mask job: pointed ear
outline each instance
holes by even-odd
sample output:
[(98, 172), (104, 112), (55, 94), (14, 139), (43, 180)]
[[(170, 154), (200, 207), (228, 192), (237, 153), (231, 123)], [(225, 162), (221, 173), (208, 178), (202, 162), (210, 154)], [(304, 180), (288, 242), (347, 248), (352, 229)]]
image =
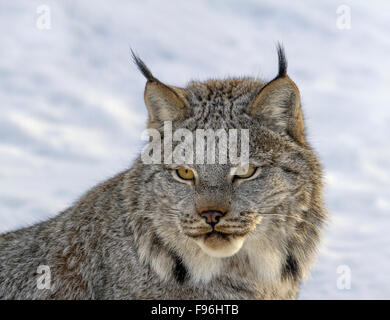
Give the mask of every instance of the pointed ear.
[(289, 134), (294, 139), (299, 143), (305, 144), (304, 125), (300, 102), (300, 94), (298, 89), (294, 82), (286, 75), (287, 65), (283, 50), (279, 45), (278, 49), (279, 61), (279, 72), (278, 76), (263, 87), (258, 95), (253, 102), (250, 108), (250, 114), (255, 117), (260, 119), (266, 127), (272, 130)]
[(158, 81), (148, 81), (145, 88), (144, 96), (145, 102), (149, 115), (148, 127), (157, 127), (165, 121), (173, 121), (186, 118), (187, 112), (187, 103), (184, 89), (166, 85)]
[(166, 85), (155, 78), (149, 69), (141, 59), (132, 51), (132, 56), (134, 61), (138, 68), (148, 81), (147, 81), (144, 94), (145, 103), (149, 114), (148, 124), (148, 128), (159, 128), (164, 121), (173, 121), (185, 118), (188, 110), (188, 103), (186, 97), (186, 93), (184, 89)]

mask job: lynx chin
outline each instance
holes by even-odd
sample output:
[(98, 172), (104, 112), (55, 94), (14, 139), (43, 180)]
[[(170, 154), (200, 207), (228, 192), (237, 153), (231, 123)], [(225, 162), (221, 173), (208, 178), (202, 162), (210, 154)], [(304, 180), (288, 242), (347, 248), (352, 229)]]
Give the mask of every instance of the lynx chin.
[[(206, 162), (190, 161), (166, 161), (143, 163), (140, 154), (131, 168), (98, 185), (84, 195), (72, 206), (50, 220), (19, 230), (0, 235), (0, 299), (296, 299), (301, 282), (308, 273), (319, 245), (321, 230), (327, 218), (322, 195), (322, 171), (319, 160), (307, 141), (298, 88), (287, 74), (287, 63), (283, 49), (279, 44), (277, 48), (279, 69), (275, 78), (268, 82), (249, 77), (190, 82), (184, 87), (177, 87), (166, 84), (157, 79), (141, 59), (133, 53), (134, 62), (147, 80), (144, 95), (148, 116), (147, 128), (152, 130), (160, 140), (158, 155), (165, 155), (164, 123), (169, 121), (173, 132), (179, 130), (196, 136), (197, 130), (235, 130), (248, 132), (249, 148), (245, 167), (230, 156), (240, 157), (240, 148), (227, 152), (225, 161)], [(50, 286), (37, 288), (37, 279), (43, 276), (36, 271), (41, 264), (50, 268)], [(215, 137), (215, 158), (219, 157), (221, 138)], [(179, 139), (173, 139), (172, 151), (183, 142)], [(202, 143), (200, 150), (202, 155), (210, 143)]]

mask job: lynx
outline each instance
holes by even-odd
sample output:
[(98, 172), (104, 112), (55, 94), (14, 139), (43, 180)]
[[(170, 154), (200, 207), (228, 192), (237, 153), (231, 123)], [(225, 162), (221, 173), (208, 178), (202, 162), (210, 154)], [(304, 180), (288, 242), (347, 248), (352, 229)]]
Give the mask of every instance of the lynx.
[[(249, 129), (249, 162), (244, 170), (230, 163), (198, 164), (155, 163), (146, 165), (139, 156), (131, 168), (93, 188), (72, 206), (50, 220), (0, 236), (0, 298), (5, 299), (294, 299), (298, 297), (300, 284), (306, 277), (316, 255), (322, 229), (327, 217), (322, 196), (322, 172), (321, 165), (315, 153), (307, 142), (298, 88), (287, 74), (287, 63), (283, 48), (278, 46), (279, 73), (272, 81), (265, 82), (255, 78), (231, 78), (222, 80), (194, 81), (182, 88), (165, 84), (156, 78), (142, 60), (133, 53), (134, 61), (147, 80), (144, 95), (148, 116), (148, 128), (159, 131), (161, 140), (164, 136), (163, 123), (170, 122), (173, 130), (181, 128), (194, 132), (198, 129)], [(51, 273), (44, 284), (38, 282), (44, 275), (43, 269)]]

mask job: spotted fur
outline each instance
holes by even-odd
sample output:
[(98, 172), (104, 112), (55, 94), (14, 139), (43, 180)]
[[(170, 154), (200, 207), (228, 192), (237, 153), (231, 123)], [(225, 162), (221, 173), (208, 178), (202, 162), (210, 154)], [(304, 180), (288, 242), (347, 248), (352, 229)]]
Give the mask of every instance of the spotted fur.
[[(162, 164), (144, 165), (139, 157), (131, 168), (93, 188), (72, 206), (52, 219), (30, 227), (0, 235), (0, 298), (5, 299), (293, 299), (297, 297), (300, 283), (308, 273), (319, 244), (321, 229), (327, 217), (322, 198), (322, 176), (320, 162), (306, 139), (298, 88), (287, 75), (287, 63), (282, 47), (278, 47), (279, 67), (278, 75), (268, 83), (254, 78), (240, 78), (191, 82), (184, 88), (169, 86), (156, 79), (144, 62), (134, 55), (135, 62), (148, 80), (145, 91), (145, 101), (149, 114), (148, 126), (162, 131), (163, 121), (173, 120), (173, 128), (200, 129), (250, 129), (250, 159), (260, 170), (257, 178), (236, 184), (227, 181), (231, 165), (208, 164), (190, 166), (198, 175), (194, 185), (179, 183), (172, 175), (175, 166)], [(209, 236), (210, 227), (198, 213), (203, 208), (225, 208), (227, 213), (215, 227), (224, 235)], [(42, 264), (51, 267), (51, 289), (37, 289), (37, 267)], [(213, 256), (213, 252), (221, 253), (224, 257)]]

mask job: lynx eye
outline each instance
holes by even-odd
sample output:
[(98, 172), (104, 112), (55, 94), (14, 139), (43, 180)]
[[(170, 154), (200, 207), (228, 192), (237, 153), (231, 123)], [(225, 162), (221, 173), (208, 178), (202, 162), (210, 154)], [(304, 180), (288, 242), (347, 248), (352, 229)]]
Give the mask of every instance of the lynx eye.
[(194, 178), (194, 172), (192, 170), (185, 168), (180, 168), (176, 170), (177, 175), (182, 179), (185, 180), (193, 180)]
[(234, 177), (236, 178), (243, 179), (247, 179), (251, 177), (255, 174), (256, 170), (256, 168), (250, 165), (247, 167), (241, 167), (237, 168), (236, 172)]

